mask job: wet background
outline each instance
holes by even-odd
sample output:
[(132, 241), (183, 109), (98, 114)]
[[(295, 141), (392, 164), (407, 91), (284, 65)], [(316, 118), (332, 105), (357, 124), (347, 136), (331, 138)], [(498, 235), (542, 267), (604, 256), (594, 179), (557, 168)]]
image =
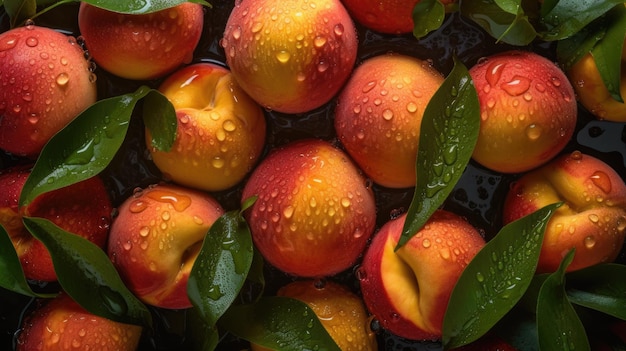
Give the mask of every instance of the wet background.
[[(429, 61), (446, 76), (453, 67), (452, 55), (457, 55), (468, 68), (487, 55), (513, 48), (503, 44), (496, 44), (494, 39), (468, 20), (456, 14), (448, 16), (440, 29), (419, 42), (411, 35), (383, 35), (364, 29), (357, 24), (359, 43), (357, 64), (366, 58), (388, 52), (408, 54)], [(500, 229), (502, 203), (507, 191), (518, 175), (504, 175), (487, 170), (471, 162), (460, 181), (444, 205), (447, 209), (465, 217), (489, 239)], [(144, 143), (140, 105), (133, 116), (127, 139), (116, 158), (103, 174), (115, 206), (119, 205), (134, 189), (158, 182), (163, 179), (159, 171), (149, 161)], [(597, 157), (612, 165), (617, 172), (626, 178), (626, 124), (595, 120), (580, 106), (578, 124), (575, 134), (563, 153), (578, 150)], [(306, 114), (290, 115), (266, 111), (268, 130), (266, 151), (276, 146), (301, 138), (314, 137), (336, 142), (333, 125), (334, 100), (322, 107)], [(186, 333), (186, 311), (169, 311), (152, 308), (155, 324), (155, 334), (144, 335), (139, 351), (172, 351), (187, 348), (191, 342)], [(211, 9), (206, 9), (204, 33), (194, 56), (194, 62), (210, 62), (224, 65), (224, 55), (219, 43), (229, 14), (235, 2), (215, 0)], [(15, 335), (25, 314), (37, 305), (37, 301), (0, 289), (0, 350), (13, 350)], [(407, 209), (414, 189), (388, 189), (373, 185), (376, 196), (379, 226)], [(69, 4), (58, 8), (35, 20), (35, 24), (52, 27), (70, 35), (78, 36), (77, 16), (78, 4)], [(161, 81), (126, 81), (97, 69), (99, 96), (103, 98), (134, 91), (141, 85), (158, 86)], [(379, 350), (437, 350), (441, 347), (436, 343), (419, 343), (402, 340), (379, 330)], [(238, 186), (229, 190), (213, 194), (227, 210), (238, 208), (242, 186)], [(266, 267), (267, 293), (272, 294), (280, 286), (291, 279), (272, 268)], [(359, 292), (354, 267), (330, 279), (339, 281)], [(247, 343), (226, 335), (218, 350), (241, 350), (247, 348)], [(554, 60), (554, 44), (539, 42), (526, 48)], [(0, 169), (21, 162), (12, 156), (0, 153)], [(0, 11), (0, 31), (8, 30), (8, 17)], [(39, 287), (45, 291), (58, 288), (53, 285)], [(626, 261), (623, 252), (619, 260)]]

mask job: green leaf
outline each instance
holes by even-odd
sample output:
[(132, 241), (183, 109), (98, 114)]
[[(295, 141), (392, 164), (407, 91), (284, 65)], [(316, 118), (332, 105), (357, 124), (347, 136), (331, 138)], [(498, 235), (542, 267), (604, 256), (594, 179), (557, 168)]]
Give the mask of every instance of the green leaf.
[(626, 6), (616, 6), (613, 10), (609, 11), (606, 21), (611, 23), (605, 35), (591, 51), (601, 77), (613, 99), (619, 102), (624, 102), (620, 93), (621, 76), (622, 50), (626, 33)]
[(264, 297), (259, 302), (245, 305), (234, 305), (230, 307), (220, 320), (220, 326), (239, 337), (264, 347), (284, 351), (316, 350), (321, 351), (339, 351), (338, 347), (323, 326), (313, 311), (304, 303), (295, 299), (284, 297)]
[(455, 348), (476, 340), (488, 331), (518, 303), (531, 283), (535, 273), (546, 226), (553, 213), (560, 204), (552, 204), (503, 227), (498, 234), (481, 249), (464, 270), (452, 292), (444, 318), (442, 333), (442, 342), (446, 348)]
[(481, 1), (465, 0), (461, 0), (460, 5), (460, 13), (469, 18), (480, 26), (488, 33), (499, 41), (512, 45), (523, 46), (530, 44), (537, 36), (535, 29), (521, 6), (521, 1), (489, 0)]
[[(26, 205), (34, 200), (38, 195), (73, 184), (97, 175), (108, 166), (122, 144), (126, 136), (131, 116), (138, 101), (145, 97), (149, 97), (148, 102), (153, 102), (157, 108), (164, 108), (158, 116), (161, 122), (150, 121), (148, 124), (153, 134), (153, 143), (160, 147), (171, 147), (176, 131), (172, 124), (172, 119), (176, 119), (175, 114), (171, 115), (173, 109), (168, 109), (169, 102), (165, 102), (159, 93), (143, 85), (133, 93), (101, 100), (90, 106), (59, 132), (45, 145), (32, 171), (23, 188), (20, 198), (20, 206)], [(149, 107), (148, 114), (153, 111)], [(146, 119), (152, 119), (150, 115)]]
[(440, 28), (441, 25), (445, 16), (445, 7), (440, 0), (420, 0), (415, 6), (412, 13), (413, 22), (414, 22), (413, 34), (415, 38), (419, 39), (425, 36), (429, 33)]
[(122, 323), (151, 326), (151, 316), (146, 306), (133, 295), (124, 284), (115, 268), (103, 250), (86, 239), (63, 230), (51, 222), (42, 218), (26, 217), (22, 219), (30, 233), (44, 244), (50, 253), (60, 285), (73, 299), (89, 312)]
[(590, 346), (586, 334), (584, 327), (572, 305), (568, 301), (565, 290), (565, 271), (567, 267), (573, 259), (575, 250), (571, 249), (561, 262), (558, 270), (550, 275), (543, 284), (539, 292), (537, 307), (537, 324), (540, 350), (590, 350)]
[(597, 43), (604, 37), (609, 26), (605, 21), (595, 21), (572, 36), (558, 41), (556, 49), (557, 60), (565, 72), (568, 70), (585, 55), (590, 52)]
[(10, 27), (13, 28), (17, 27), (18, 25), (28, 19), (33, 17), (36, 12), (36, 7), (37, 5), (35, 0), (4, 0), (4, 6), (5, 10), (10, 19)]
[(143, 122), (150, 132), (151, 137), (151, 145), (161, 151), (170, 151), (176, 139), (177, 123), (176, 112), (171, 102), (161, 93), (157, 90), (151, 90), (145, 97), (143, 101)]
[(20, 261), (8, 234), (4, 227), (0, 224), (0, 286), (8, 290), (24, 295), (28, 296), (46, 298), (55, 296), (53, 294), (39, 294), (32, 291), (25, 277)]
[(253, 245), (249, 228), (240, 211), (230, 211), (222, 216), (213, 224), (204, 240), (200, 253), (195, 262), (188, 281), (187, 288), (189, 299), (210, 326), (215, 325), (220, 317), (229, 307), (237, 297), (246, 279), (253, 257)]
[(478, 97), (470, 75), (466, 67), (455, 57), (455, 64), (452, 71), (431, 99), (425, 111), (422, 122), (416, 164), (417, 182), (412, 200), (407, 215), (402, 234), (397, 245), (396, 249), (400, 248), (414, 235), (419, 231), (431, 215), (440, 207), (456, 184), (470, 159), (477, 139), (480, 125), (480, 117)]
[(541, 10), (541, 22), (545, 29), (539, 31), (541, 38), (547, 41), (553, 41), (567, 38), (575, 34), (587, 25), (607, 12), (612, 8), (618, 4), (624, 7), (623, 0), (604, 0), (600, 1), (578, 0), (562, 0), (558, 1), (545, 1)]
[(572, 303), (599, 311), (626, 321), (626, 279), (626, 266), (619, 264), (602, 264), (593, 266), (574, 272), (568, 273), (566, 291), (569, 299)]
[[(143, 14), (155, 12), (176, 6), (186, 2), (198, 3), (211, 8), (211, 4), (204, 0), (135, 0), (131, 1), (109, 0), (81, 0), (95, 6), (115, 12), (129, 14)], [(57, 3), (58, 5), (80, 1), (78, 0), (64, 0)]]

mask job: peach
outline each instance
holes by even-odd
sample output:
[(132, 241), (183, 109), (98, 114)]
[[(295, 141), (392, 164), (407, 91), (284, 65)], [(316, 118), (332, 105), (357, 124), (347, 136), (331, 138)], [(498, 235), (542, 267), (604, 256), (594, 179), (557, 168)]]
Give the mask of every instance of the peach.
[(204, 17), (202, 5), (194, 3), (185, 3), (156, 12), (144, 14), (123, 14), (110, 11), (82, 2), (78, 14), (78, 23), (80, 31), (90, 54), (98, 65), (103, 69), (120, 77), (137, 80), (144, 80), (162, 77), (182, 65), (191, 62), (194, 51), (200, 39), (202, 32)]
[(0, 222), (7, 230), (22, 265), (25, 275), (29, 279), (44, 281), (56, 281), (57, 279), (50, 254), (44, 245), (29, 233), (22, 221), (23, 216), (46, 218), (68, 232), (81, 236), (101, 247), (105, 246), (108, 236), (111, 219), (112, 205), (103, 182), (99, 177), (94, 177), (64, 188), (42, 194), (37, 197), (30, 203), (23, 207), (18, 207), (19, 196), (30, 172), (30, 166), (16, 166), (5, 170), (0, 173)]
[(108, 254), (127, 286), (140, 299), (148, 304), (159, 307), (173, 309), (187, 308), (192, 306), (187, 296), (186, 288), (189, 275), (200, 250), (204, 238), (211, 226), (224, 212), (219, 203), (211, 196), (205, 193), (170, 184), (164, 183), (143, 189), (139, 189), (120, 206), (117, 216), (112, 223), (108, 247)]
[[(626, 122), (626, 103), (617, 101), (613, 98), (603, 81), (598, 70), (595, 60), (591, 53), (587, 53), (567, 71), (568, 76), (574, 88), (579, 102), (584, 107), (599, 119), (618, 122)], [(621, 65), (621, 69), (620, 92), (622, 97), (626, 96), (626, 46), (622, 48)]]
[(314, 109), (328, 102), (340, 89), (351, 73), (356, 59), (357, 47), (356, 29), (349, 15), (339, 0), (319, 0), (314, 3), (295, 0), (245, 0), (237, 2), (229, 17), (221, 44), (225, 51), (227, 62), (235, 78), (246, 92), (264, 107), (276, 111), (288, 113), (300, 113)]
[(269, 263), (286, 273), (306, 277), (316, 277), (329, 276), (344, 270), (353, 265), (363, 250), (374, 229), (376, 217), (376, 211), (373, 192), (366, 184), (366, 180), (344, 152), (324, 141), (315, 139), (303, 139), (276, 149), (262, 161), (252, 173), (243, 190), (242, 199), (258, 196), (257, 202), (245, 213), (256, 247)]
[(548, 223), (540, 255), (537, 271), (542, 273), (555, 271), (566, 253), (573, 248), (577, 248), (573, 261), (568, 268), (569, 272), (600, 263), (613, 261), (621, 251), (626, 233), (626, 186), (622, 178), (609, 165), (594, 157), (576, 151), (570, 154), (563, 155), (543, 166), (524, 175), (514, 183), (505, 200), (503, 211), (503, 220), (506, 224), (547, 205), (561, 201), (565, 202), (554, 214)]
[(560, 153), (572, 137), (576, 125), (577, 115), (577, 105), (573, 89), (564, 73), (551, 61), (535, 53), (520, 51), (508, 51), (484, 58), (470, 69), (470, 74), (474, 82), (478, 95), (481, 113), (481, 126), (476, 146), (473, 153), (473, 159), (485, 167), (503, 173), (515, 173), (524, 172), (542, 165)]
[[(414, 8), (421, 0), (389, 0), (385, 1), (375, 0), (341, 0), (355, 20), (367, 28), (383, 33), (394, 34), (399, 34), (412, 33), (414, 25), (412, 13)], [(441, 1), (445, 6), (456, 2), (455, 0), (443, 0)]]
[(49, 28), (31, 25), (10, 30), (0, 34), (0, 111), (0, 148), (16, 155), (35, 158), (50, 138), (81, 112), (96, 101), (97, 93), (94, 74), (90, 70), (90, 64), (85, 58), (83, 49), (77, 44), (75, 38), (63, 34)]
[[(371, 321), (361, 298), (343, 285), (332, 281), (298, 280), (282, 286), (278, 291), (277, 295), (293, 298), (304, 302), (313, 310), (325, 329), (342, 351), (374, 351), (378, 350), (376, 337), (369, 326)], [(270, 350), (255, 344), (251, 344), (251, 351), (261, 351)]]
[(119, 323), (90, 313), (79, 305), (66, 294), (62, 294), (40, 305), (27, 316), (19, 333), (17, 341), (16, 351), (37, 351), (41, 350), (52, 351), (81, 350), (103, 350), (134, 351), (138, 347), (142, 331), (141, 326)]
[(403, 228), (406, 214), (384, 224), (375, 236), (363, 259), (362, 265), (357, 272), (364, 300), (368, 309), (379, 321), (382, 327), (396, 335), (413, 340), (441, 339), (443, 319), (452, 290), (464, 269), (474, 256), (484, 246), (485, 241), (473, 226), (457, 215), (443, 210), (438, 210), (431, 217), (422, 229), (415, 234), (403, 247), (394, 252)]
[(376, 183), (391, 188), (415, 187), (416, 179), (415, 164), (419, 141), (421, 123), (424, 111), (431, 98), (443, 82), (443, 76), (426, 62), (410, 56), (391, 54), (369, 58), (356, 68), (339, 96), (335, 114), (335, 129), (340, 140), (350, 155), (364, 172)]
[(234, 80), (227, 69), (213, 64), (201, 63), (180, 69), (166, 79), (158, 89), (173, 103), (178, 119), (178, 128), (175, 142), (171, 151), (161, 151), (151, 146), (151, 134), (146, 129), (146, 143), (156, 166), (173, 181), (179, 184), (207, 191), (217, 191), (229, 188), (241, 181), (257, 162), (263, 150), (265, 141), (266, 127), (265, 118), (261, 107), (245, 93)]

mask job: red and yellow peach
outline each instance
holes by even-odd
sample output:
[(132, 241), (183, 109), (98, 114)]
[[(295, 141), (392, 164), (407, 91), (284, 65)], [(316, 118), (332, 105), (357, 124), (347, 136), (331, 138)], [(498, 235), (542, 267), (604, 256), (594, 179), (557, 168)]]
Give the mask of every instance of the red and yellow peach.
[(170, 76), (161, 84), (159, 89), (172, 103), (177, 113), (178, 123), (177, 137), (171, 151), (162, 151), (151, 146), (151, 133), (146, 129), (146, 141), (154, 163), (168, 178), (179, 184), (207, 191), (218, 191), (232, 187), (244, 178), (257, 162), (263, 150), (266, 133), (266, 124), (264, 115), (259, 105), (243, 92), (228, 70), (215, 64), (201, 63), (182, 68)]
[(351, 156), (363, 171), (376, 183), (391, 188), (413, 187), (416, 182), (416, 173), (415, 166), (420, 134), (420, 128), (424, 111), (430, 100), (444, 80), (443, 76), (427, 62), (405, 55), (388, 54), (370, 58), (357, 67), (339, 96), (335, 114), (335, 129), (339, 139)]
[(519, 173), (538, 167), (559, 154), (572, 137), (576, 125), (577, 115), (577, 105), (573, 89), (564, 73), (553, 62), (535, 53), (522, 51), (507, 51), (482, 59), (469, 70), (477, 91), (480, 105), (481, 121), (479, 136), (473, 154), (473, 159), (487, 168), (504, 173)]
[(46, 218), (68, 232), (81, 236), (101, 247), (105, 246), (108, 237), (111, 220), (112, 205), (106, 188), (101, 178), (94, 177), (66, 187), (39, 195), (35, 200), (23, 207), (18, 206), (19, 197), (30, 171), (29, 166), (16, 166), (5, 170), (0, 173), (0, 223), (5, 227), (12, 241), (23, 268), (25, 275), (28, 279), (43, 281), (56, 281), (57, 279), (50, 254), (41, 241), (35, 239), (25, 227), (22, 221), (23, 216)]
[(621, 251), (626, 233), (626, 186), (619, 174), (604, 162), (592, 156), (576, 151), (570, 154), (563, 155), (543, 166), (524, 175), (514, 183), (506, 198), (503, 211), (503, 222), (508, 223), (531, 213), (547, 205), (562, 201), (563, 205), (557, 209), (547, 225), (537, 271), (542, 273), (555, 271), (565, 255), (571, 248), (577, 248), (574, 258), (567, 271), (576, 270), (596, 264), (613, 261)]
[(108, 246), (108, 254), (129, 289), (147, 304), (160, 307), (174, 309), (187, 308), (192, 306), (187, 294), (186, 288), (189, 275), (200, 250), (205, 236), (212, 225), (224, 212), (219, 203), (211, 196), (205, 193), (165, 183), (143, 189), (139, 189), (120, 206), (112, 224)]
[(66, 294), (63, 293), (57, 297), (45, 302), (27, 316), (17, 338), (16, 351), (38, 351), (42, 350), (53, 351), (80, 350), (102, 350), (135, 351), (138, 347), (142, 332), (141, 326), (120, 323), (89, 313)]
[(304, 139), (276, 149), (263, 160), (252, 173), (243, 190), (242, 199), (258, 196), (253, 206), (245, 212), (255, 245), (268, 262), (286, 273), (306, 277), (317, 277), (328, 276), (341, 272), (354, 264), (364, 248), (374, 229), (376, 213), (373, 191), (366, 185), (366, 180), (344, 152), (325, 141), (314, 139)]
[(97, 93), (94, 74), (90, 70), (90, 63), (85, 58), (83, 49), (77, 44), (75, 39), (49, 28), (32, 25), (28, 25), (10, 30), (0, 34), (0, 127), (0, 149), (19, 156), (36, 157), (51, 137), (65, 126), (81, 112), (96, 101)]
[[(578, 101), (589, 111), (599, 119), (618, 122), (626, 122), (626, 103), (617, 101), (613, 98), (601, 77), (595, 60), (591, 53), (587, 53), (567, 71), (568, 76), (572, 84), (577, 95)], [(626, 46), (622, 49), (621, 66), (620, 92), (622, 97), (626, 97)]]
[[(356, 21), (368, 28), (382, 33), (395, 34), (400, 34), (411, 33), (414, 27), (413, 16), (414, 8), (421, 0), (389, 0), (385, 1), (375, 0), (341, 0)], [(457, 1), (455, 0), (441, 0), (444, 5), (449, 5)]]
[(85, 41), (89, 53), (101, 68), (117, 76), (129, 79), (144, 80), (162, 77), (182, 65), (191, 62), (194, 51), (200, 39), (202, 33), (204, 14), (202, 5), (194, 3), (185, 3), (153, 13), (143, 14), (123, 14), (97, 7), (82, 1), (78, 16), (78, 23), (81, 34)]
[(339, 0), (321, 0), (314, 3), (294, 0), (246, 0), (237, 2), (229, 17), (221, 44), (225, 51), (227, 63), (236, 79), (244, 90), (261, 105), (276, 112), (297, 113), (309, 111), (318, 107), (329, 101), (340, 89), (351, 73), (356, 59), (357, 47), (356, 29), (349, 15)]
[(374, 237), (357, 272), (364, 300), (368, 309), (380, 323), (382, 327), (394, 334), (411, 340), (441, 339), (443, 320), (452, 290), (466, 266), (486, 242), (472, 225), (457, 215), (443, 210), (438, 210), (431, 217), (422, 229), (417, 232), (405, 245), (395, 251), (407, 215), (388, 221)]
[[(278, 291), (277, 295), (296, 299), (305, 303), (312, 309), (325, 329), (342, 351), (378, 351), (376, 336), (370, 327), (371, 321), (361, 298), (342, 284), (331, 281), (297, 280), (282, 286)], [(270, 350), (255, 344), (251, 344), (252, 351), (266, 351)]]

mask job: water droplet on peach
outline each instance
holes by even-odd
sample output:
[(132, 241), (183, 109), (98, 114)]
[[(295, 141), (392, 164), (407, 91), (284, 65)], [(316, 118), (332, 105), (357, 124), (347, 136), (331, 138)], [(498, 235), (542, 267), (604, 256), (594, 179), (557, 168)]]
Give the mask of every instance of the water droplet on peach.
[(526, 131), (526, 136), (531, 140), (536, 140), (540, 138), (542, 134), (542, 130), (541, 126), (535, 124), (531, 124), (527, 126)]
[(597, 171), (592, 174), (591, 179), (592, 183), (602, 190), (605, 193), (610, 193), (612, 189), (612, 184), (610, 179), (608, 175), (604, 172), (600, 171)]
[(501, 85), (501, 88), (508, 94), (512, 96), (518, 96), (523, 94), (527, 92), (530, 87), (531, 80), (523, 76), (515, 75), (512, 80), (508, 82)]
[[(488, 68), (485, 75), (485, 78), (488, 84), (492, 86), (495, 86), (500, 79), (504, 68), (506, 65), (505, 63), (493, 62)], [(482, 62), (486, 62), (488, 61), (484, 61)]]
[(26, 39), (26, 45), (30, 47), (36, 47), (38, 44), (38, 39), (34, 37), (30, 37)]
[(593, 248), (595, 246), (596, 242), (595, 238), (592, 236), (587, 236), (586, 238), (585, 236), (584, 243), (585, 247), (589, 249)]
[(139, 213), (143, 211), (147, 208), (147, 204), (144, 201), (140, 200), (136, 200), (138, 201), (133, 201), (129, 206), (129, 211), (132, 213)]
[(343, 35), (345, 30), (343, 24), (339, 23), (335, 25), (333, 29), (335, 35), (338, 36), (338, 37)]
[(290, 52), (285, 50), (279, 50), (281, 51), (277, 51), (275, 55), (276, 59), (281, 63), (286, 63), (290, 60), (291, 56)]
[(425, 248), (427, 248), (431, 247), (431, 243), (429, 239), (424, 239), (422, 242), (422, 246)]
[(60, 73), (56, 78), (55, 80), (57, 85), (62, 86), (66, 86), (69, 81), (69, 75), (66, 73)]
[(393, 113), (394, 112), (389, 109), (385, 109), (382, 114), (383, 118), (384, 119), (388, 121), (392, 120), (394, 115)]

